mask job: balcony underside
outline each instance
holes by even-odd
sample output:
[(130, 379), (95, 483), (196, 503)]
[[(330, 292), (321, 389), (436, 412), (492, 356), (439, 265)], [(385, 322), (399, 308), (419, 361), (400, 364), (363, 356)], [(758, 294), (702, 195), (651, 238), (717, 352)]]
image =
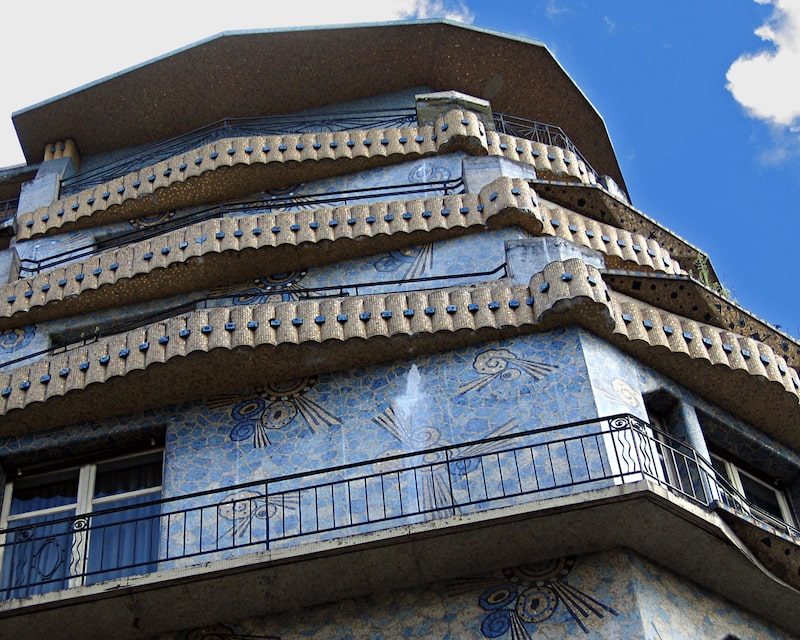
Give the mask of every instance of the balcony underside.
[(0, 605), (4, 635), (22, 640), (46, 637), (119, 638), (144, 638), (173, 629), (201, 626), (294, 609), (378, 591), (398, 589), (427, 582), (477, 574), (497, 567), (567, 555), (627, 547), (725, 597), (792, 632), (800, 633), (800, 611), (796, 606), (796, 593), (765, 573), (725, 535), (719, 516), (706, 512), (652, 484), (642, 481), (580, 494), (389, 529), (385, 531), (249, 555), (242, 558), (43, 595)]

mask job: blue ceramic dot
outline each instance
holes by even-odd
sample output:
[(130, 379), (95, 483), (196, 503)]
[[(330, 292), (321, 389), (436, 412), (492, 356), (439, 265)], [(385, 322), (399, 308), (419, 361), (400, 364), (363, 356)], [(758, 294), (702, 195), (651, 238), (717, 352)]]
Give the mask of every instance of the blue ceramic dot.
[(381, 144), (385, 146), (389, 144), (389, 140), (386, 138), (382, 138), (380, 141)]
[(281, 227), (279, 226), (275, 226), (271, 227), (271, 232), (274, 234), (279, 234), (281, 230)]
[(468, 311), (471, 313), (476, 313), (479, 309), (479, 305), (475, 303), (469, 303), (467, 307)]
[(252, 234), (255, 236), (260, 236), (262, 232), (262, 229), (259, 227), (254, 227), (252, 230)]
[(549, 290), (550, 286), (548, 282), (544, 282), (540, 283), (538, 288), (541, 293), (545, 293)]
[(170, 247), (166, 246), (164, 247), (162, 247), (161, 251), (162, 255), (168, 255), (170, 252)]
[(103, 191), (102, 198), (104, 200), (108, 200), (110, 197), (110, 192), (106, 191), (104, 193)]
[(507, 144), (503, 143), (502, 142), (499, 146), (501, 150), (507, 150), (508, 147)]
[(449, 124), (447, 123), (443, 123), (441, 126), (441, 131), (443, 132), (448, 130), (449, 126)]
[(605, 243), (610, 243), (611, 240), (609, 236), (607, 235), (601, 235), (601, 240)]
[(570, 273), (565, 273), (560, 276), (561, 280), (565, 282), (569, 282), (573, 280), (573, 275)]
[(316, 221), (314, 221), (309, 224), (310, 229), (315, 230), (319, 228), (319, 223)]
[(500, 305), (498, 301), (490, 301), (487, 306), (489, 310), (496, 310), (500, 308)]
[(664, 326), (663, 329), (664, 333), (668, 336), (669, 336), (673, 335), (674, 331), (674, 329), (672, 327), (668, 326)]
[(293, 326), (301, 326), (303, 323), (303, 318), (298, 317), (294, 317), (291, 322)]
[(30, 298), (33, 296), (33, 291), (29, 289), (30, 290), (26, 290), (24, 294), (24, 297), (29, 299)]
[(230, 147), (226, 150), (226, 153), (230, 156), (236, 155), (235, 154), (235, 149)]
[(373, 216), (367, 216), (365, 220), (366, 223), (369, 224), (373, 224), (376, 220), (377, 219)]
[(457, 311), (457, 306), (455, 305), (447, 305), (446, 308), (446, 312), (451, 315), (456, 313)]
[(763, 364), (768, 365), (770, 364), (769, 358), (768, 358), (764, 355), (760, 355), (760, 359)]
[(427, 219), (431, 217), (433, 212), (426, 210), (422, 212), (422, 218)]
[(104, 366), (108, 364), (110, 361), (110, 356), (106, 355), (99, 357), (99, 360), (100, 364)]
[(76, 202), (71, 205), (71, 209), (74, 211), (77, 211), (79, 207), (79, 204)]
[(265, 154), (270, 152), (270, 147), (267, 145), (263, 145), (261, 150)]
[(496, 192), (492, 192), (489, 197), (490, 201), (495, 201), (498, 197), (498, 193)]
[(521, 191), (519, 188), (515, 187), (511, 190), (512, 195), (518, 196), (521, 195)]
[(392, 318), (393, 314), (391, 310), (382, 310), (380, 316), (384, 319), (388, 319)]
[(319, 150), (321, 148), (321, 144), (318, 142), (316, 142), (312, 145), (315, 150)]
[(188, 166), (187, 163), (183, 162), (179, 165), (179, 171), (184, 172)]
[(705, 345), (703, 346), (709, 347), (709, 348), (713, 346), (713, 341), (706, 337), (703, 337), (702, 342)]
[(367, 147), (370, 147), (372, 144), (372, 140), (368, 138), (364, 140), (362, 144)]
[(179, 243), (178, 247), (182, 250), (186, 249), (188, 246), (188, 242), (184, 240)]
[(51, 380), (51, 376), (49, 374), (45, 374), (41, 376), (40, 377), (40, 383), (44, 384), (48, 384)]
[(592, 276), (587, 276), (587, 281), (591, 286), (595, 286), (598, 284), (597, 283), (596, 279)]
[(160, 336), (158, 340), (159, 345), (167, 345), (169, 342), (169, 336), (164, 335), (166, 336)]
[(646, 319), (644, 320), (643, 321), (643, 326), (648, 330), (652, 329), (654, 325), (653, 324), (651, 320), (647, 319)]
[(13, 304), (16, 300), (16, 296), (15, 295), (11, 295), (7, 297), (7, 301), (9, 304)]
[(440, 212), (442, 217), (446, 217), (449, 216), (450, 212), (449, 208), (442, 208)]
[(20, 383), (19, 388), (22, 390), (26, 390), (31, 386), (31, 382), (29, 380), (25, 380)]
[(87, 204), (92, 205), (94, 204), (95, 200), (96, 199), (92, 196), (91, 195), (88, 199), (87, 197)]
[(347, 146), (351, 148), (355, 146), (355, 142), (352, 140), (348, 140), (346, 144), (347, 144)]
[(426, 307), (424, 310), (425, 315), (431, 316), (435, 314), (437, 312), (436, 311), (435, 307)]
[(280, 144), (278, 148), (279, 151), (281, 152), (285, 152), (288, 148), (285, 144)]
[(191, 334), (191, 329), (187, 328), (182, 328), (179, 332), (179, 337), (180, 337), (184, 339), (188, 338)]
[(413, 214), (409, 212), (405, 212), (402, 214), (402, 218), (405, 220), (410, 220), (413, 218)]
[(42, 292), (46, 292), (50, 290), (50, 286), (48, 283), (44, 283), (41, 288)]
[(461, 207), (459, 210), (459, 214), (460, 212), (463, 216), (464, 215), (468, 214), (470, 210), (469, 207)]
[(347, 321), (349, 317), (345, 314), (337, 314), (336, 318), (338, 322), (343, 323)]
[(636, 244), (633, 244), (632, 247), (634, 252), (639, 253), (641, 252), (641, 248), (640, 245)]
[(683, 332), (682, 335), (684, 339), (688, 342), (691, 342), (693, 339), (693, 334), (690, 332)]
[(280, 319), (274, 318), (270, 319), (269, 323), (270, 327), (276, 328), (280, 327), (281, 323)]
[(511, 299), (508, 303), (509, 308), (514, 309), (515, 309), (519, 308), (520, 304), (519, 300), (515, 299)]
[(324, 324), (326, 321), (326, 317), (323, 315), (319, 315), (314, 318), (314, 322), (318, 325)]
[(112, 271), (115, 271), (119, 269), (119, 263), (115, 262), (114, 262), (109, 265), (109, 269)]
[(577, 233), (578, 229), (577, 226), (573, 225), (568, 225), (568, 229), (572, 234)]
[(335, 141), (333, 141), (329, 143), (329, 147), (333, 149), (337, 148), (338, 147), (338, 143)]
[(148, 261), (152, 259), (153, 257), (153, 252), (147, 251), (149, 252), (144, 253), (143, 256), (143, 260)]
[(88, 361), (84, 361), (79, 364), (79, 370), (83, 371), (87, 371), (89, 368), (90, 364)]
[(351, 226), (355, 225), (357, 221), (353, 218), (349, 218), (348, 220), (347, 218), (347, 224)]
[(399, 138), (399, 142), (402, 144), (403, 144), (407, 143), (408, 139), (406, 138), (408, 137), (402, 136)]
[(201, 333), (205, 334), (207, 335), (212, 333), (214, 328), (210, 325), (205, 325), (201, 327)]
[(237, 326), (235, 322), (227, 322), (223, 325), (225, 330), (230, 332), (235, 331)]
[(364, 311), (359, 314), (359, 319), (362, 321), (366, 321), (370, 320), (372, 314), (368, 311)]
[(234, 232), (234, 237), (239, 238), (241, 238), (243, 235), (243, 231), (240, 229), (236, 229)]
[(534, 298), (532, 296), (528, 296), (527, 298), (526, 296), (526, 305), (531, 306), (533, 306), (534, 302)]
[(253, 150), (254, 150), (253, 147), (249, 146), (246, 146), (244, 150), (245, 154), (249, 155), (252, 154)]
[(218, 155), (219, 155), (217, 151), (214, 151), (210, 154), (209, 158), (213, 160), (217, 159)]
[(225, 232), (223, 231), (219, 231), (215, 233), (215, 238), (218, 239), (224, 239), (225, 237)]
[(595, 234), (593, 231), (587, 229), (585, 232), (585, 235), (589, 238), (591, 239), (592, 238), (596, 235)]
[(741, 349), (741, 353), (742, 355), (745, 359), (749, 359), (751, 356), (751, 354), (749, 350), (745, 349)]
[(384, 220), (388, 222), (390, 222), (394, 220), (395, 215), (391, 213), (384, 215)]
[(259, 326), (259, 322), (255, 320), (252, 320), (247, 322), (247, 328), (250, 330), (256, 330)]
[(147, 181), (151, 183), (155, 182), (156, 178), (156, 176), (152, 174), (147, 177)]
[(622, 316), (622, 318), (625, 323), (629, 323), (633, 321), (633, 317), (629, 314), (623, 313)]
[(128, 348), (124, 348), (120, 350), (118, 354), (120, 358), (124, 359), (127, 358), (130, 353), (129, 349)]
[(64, 378), (68, 376), (70, 372), (70, 368), (68, 367), (64, 367), (60, 369), (59, 374), (60, 377)]
[(26, 227), (30, 228), (34, 226), (34, 222), (33, 220), (29, 220), (27, 221), (26, 222)]
[(550, 222), (553, 227), (556, 228), (560, 227), (560, 221), (553, 219), (552, 218)]
[(403, 316), (408, 318), (413, 317), (415, 313), (413, 309), (404, 309), (403, 314)]
[(337, 219), (331, 219), (328, 224), (330, 227), (334, 227), (338, 226), (339, 222)]
[(202, 162), (202, 158), (200, 157), (196, 157), (194, 160), (194, 164), (199, 166)]
[(290, 230), (294, 232), (296, 232), (300, 230), (300, 225), (295, 223), (290, 226)]
[(3, 387), (2, 392), (0, 392), (0, 394), (4, 397), (8, 397), (11, 395), (12, 391), (11, 387)]

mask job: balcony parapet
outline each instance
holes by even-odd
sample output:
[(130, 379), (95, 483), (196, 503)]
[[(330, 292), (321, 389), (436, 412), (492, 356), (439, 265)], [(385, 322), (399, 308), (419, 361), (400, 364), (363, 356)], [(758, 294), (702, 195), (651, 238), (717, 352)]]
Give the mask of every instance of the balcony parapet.
[[(644, 482), (667, 490), (688, 513), (696, 507), (709, 512), (722, 507), (725, 520), (775, 531), (770, 517), (730, 486), (696, 450), (634, 416), (620, 414), (503, 435), (243, 483), (126, 506), (0, 530), (0, 556), (31, 558), (34, 568), (0, 585), (0, 599), (16, 598), (22, 605), (26, 596), (111, 579), (175, 569), (191, 572), (192, 567), (291, 546), (383, 531), (443, 519), (521, 505), (528, 502), (555, 503), (566, 496)], [(38, 576), (35, 563), (37, 547), (61, 543), (67, 551)], [(800, 586), (793, 563), (785, 557), (770, 562), (792, 586)], [(781, 534), (791, 553), (796, 552), (800, 532), (785, 524)], [(121, 546), (104, 548), (104, 557), (90, 551), (98, 540)]]
[(516, 225), (534, 235), (559, 237), (606, 254), (609, 265), (682, 274), (680, 266), (654, 241), (562, 210), (546, 216), (539, 209), (535, 192), (524, 179), (498, 178), (476, 194), (459, 194), (423, 199), (208, 220), (107, 251), (0, 288), (0, 328), (35, 322), (207, 288), (213, 288), (260, 275), (266, 251), (272, 271), (283, 272), (473, 232), (487, 227), (498, 228)]
[(262, 190), (266, 187), (295, 182), (300, 175), (306, 181), (439, 153), (462, 151), (472, 155), (496, 155), (531, 165), (545, 175), (558, 175), (562, 178), (592, 183), (593, 177), (580, 158), (570, 151), (496, 132), (486, 132), (476, 113), (454, 110), (437, 120), (437, 125), (333, 132), (225, 138), (80, 192), (18, 217), (18, 239), (23, 240), (46, 234), (144, 216), (152, 213), (223, 200)]
[[(524, 287), (501, 281), (456, 288), (343, 298), (318, 299), (199, 310), (131, 330), (0, 374), (0, 428), (8, 435), (53, 424), (72, 424), (230, 392), (242, 392), (259, 384), (395, 359), (407, 353), (434, 352), (522, 333), (575, 325), (589, 330), (792, 447), (800, 448), (800, 377), (766, 344), (673, 314), (611, 292), (599, 271), (577, 258), (549, 264)], [(137, 374), (147, 368), (148, 376)]]

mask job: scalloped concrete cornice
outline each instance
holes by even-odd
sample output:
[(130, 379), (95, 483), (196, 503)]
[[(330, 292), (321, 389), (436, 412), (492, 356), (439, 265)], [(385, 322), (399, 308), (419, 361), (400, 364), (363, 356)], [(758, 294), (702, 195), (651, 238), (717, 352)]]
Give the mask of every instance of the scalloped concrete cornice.
[(0, 374), (0, 428), (6, 433), (127, 413), (231, 391), (242, 391), (255, 384), (405, 357), (415, 353), (438, 351), (523, 332), (541, 331), (577, 323), (759, 427), (772, 436), (796, 448), (800, 442), (800, 381), (796, 372), (763, 343), (690, 320), (610, 292), (597, 269), (576, 258), (550, 264), (525, 287), (499, 282), (452, 289), (199, 310), (140, 328)]
[(428, 155), (460, 150), (473, 155), (496, 155), (527, 163), (547, 175), (589, 182), (595, 179), (579, 158), (568, 150), (493, 132), (486, 133), (476, 113), (454, 109), (438, 119), (433, 126), (425, 126), (253, 137), (224, 138), (56, 201), (50, 205), (19, 216), (17, 222), (17, 239), (24, 240), (45, 234), (118, 221), (162, 211), (217, 201), (259, 191), (269, 186), (291, 183), (302, 163), (302, 180), (307, 182), (323, 176), (336, 175)]
[(480, 193), (292, 212), (207, 220), (144, 241), (101, 253), (85, 260), (6, 285), (0, 291), (0, 328), (78, 314), (227, 284), (261, 275), (266, 257), (273, 272), (282, 272), (377, 252), (479, 230), (486, 226), (499, 227), (517, 224), (534, 235), (558, 236), (604, 253), (610, 266), (630, 265), (637, 269), (654, 269), (668, 273), (681, 273), (679, 265), (652, 240), (561, 210), (546, 216), (538, 211), (536, 194), (525, 180), (501, 177), (482, 189)]

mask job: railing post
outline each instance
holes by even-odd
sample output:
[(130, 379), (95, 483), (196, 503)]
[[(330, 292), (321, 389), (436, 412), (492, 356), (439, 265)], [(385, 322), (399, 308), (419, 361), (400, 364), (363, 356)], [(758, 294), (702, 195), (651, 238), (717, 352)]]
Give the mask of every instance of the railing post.
[(453, 511), (453, 515), (455, 515), (455, 503), (453, 487), (451, 470), (450, 469), (450, 460), (449, 449), (445, 449), (445, 453), (446, 469), (448, 480), (448, 485), (449, 489), (451, 506)]
[[(265, 514), (265, 525), (266, 529), (265, 534), (265, 548), (268, 552), (270, 548), (270, 520), (269, 497), (269, 481), (265, 481), (264, 488)], [(285, 517), (283, 513), (281, 513), (281, 518)]]

